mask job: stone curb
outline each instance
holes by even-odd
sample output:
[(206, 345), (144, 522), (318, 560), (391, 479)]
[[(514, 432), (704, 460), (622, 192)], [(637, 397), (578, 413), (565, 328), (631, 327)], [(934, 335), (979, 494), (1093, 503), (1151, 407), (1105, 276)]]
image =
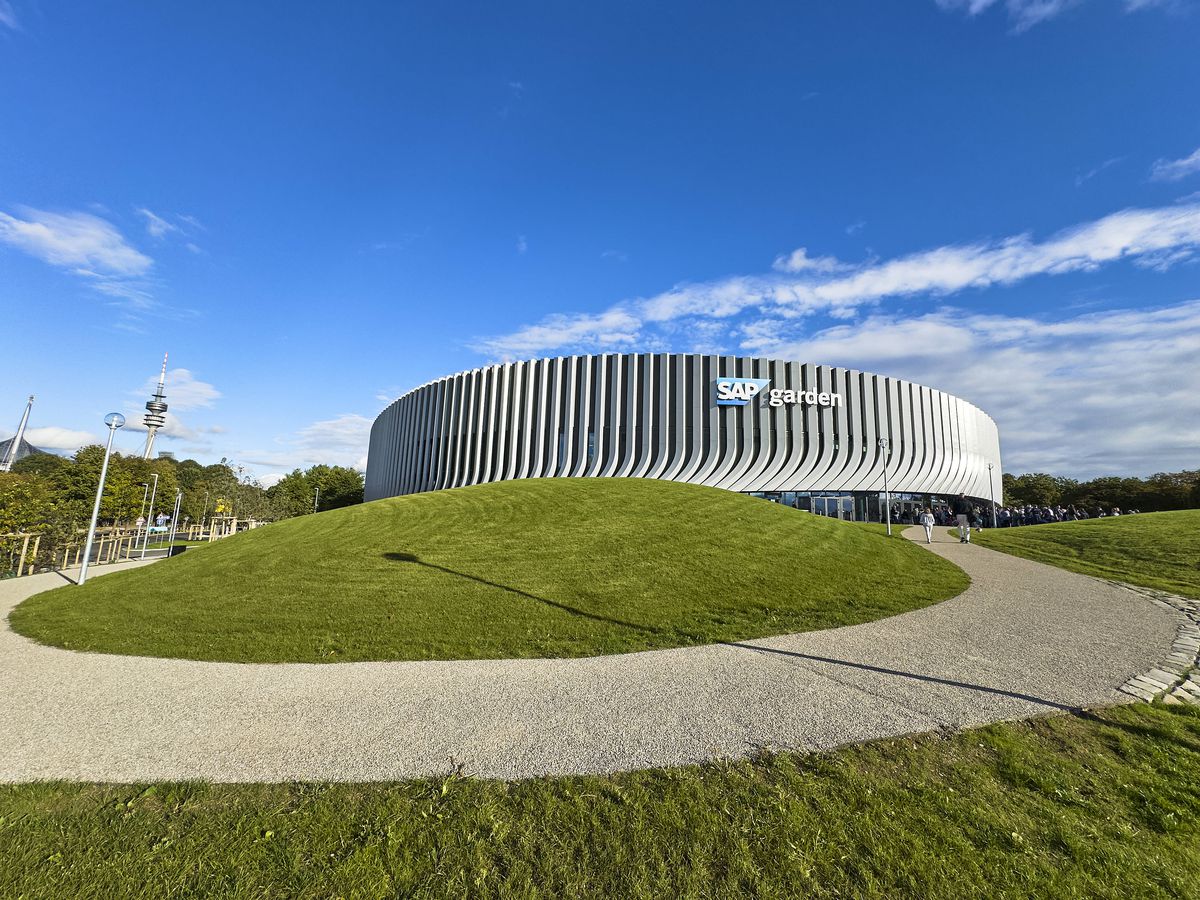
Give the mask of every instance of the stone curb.
[(1187, 703), (1200, 706), (1200, 602), (1159, 590), (1110, 580), (1109, 584), (1120, 587), (1145, 597), (1155, 604), (1173, 611), (1181, 621), (1170, 652), (1159, 666), (1132, 678), (1117, 689), (1147, 703), (1160, 698), (1167, 704)]

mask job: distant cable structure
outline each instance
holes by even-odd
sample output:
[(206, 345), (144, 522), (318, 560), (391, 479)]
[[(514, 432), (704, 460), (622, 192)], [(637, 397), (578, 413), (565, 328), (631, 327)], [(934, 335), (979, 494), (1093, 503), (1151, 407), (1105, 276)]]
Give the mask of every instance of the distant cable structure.
[(26, 407), (15, 436), (11, 441), (5, 454), (3, 461), (0, 461), (0, 472), (6, 472), (10, 471), (20, 449), (35, 396), (29, 395)]
[(147, 412), (143, 421), (147, 428), (147, 435), (143, 453), (143, 459), (151, 458), (157, 431), (164, 426), (166, 421), (165, 416), (168, 406), (165, 402), (164, 386), (168, 354), (164, 354), (161, 374), (155, 393), (145, 405)]

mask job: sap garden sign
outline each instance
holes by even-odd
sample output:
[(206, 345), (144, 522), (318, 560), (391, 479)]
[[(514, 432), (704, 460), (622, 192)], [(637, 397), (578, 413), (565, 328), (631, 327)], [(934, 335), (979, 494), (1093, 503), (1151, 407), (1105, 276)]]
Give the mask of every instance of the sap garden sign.
[[(770, 379), (734, 378), (720, 378), (715, 381), (716, 391), (716, 404), (720, 406), (744, 406), (766, 389), (770, 383)], [(825, 407), (837, 407), (842, 405), (843, 399), (840, 394), (810, 390), (772, 389), (767, 392), (769, 406), (780, 407), (787, 405), (815, 405)]]

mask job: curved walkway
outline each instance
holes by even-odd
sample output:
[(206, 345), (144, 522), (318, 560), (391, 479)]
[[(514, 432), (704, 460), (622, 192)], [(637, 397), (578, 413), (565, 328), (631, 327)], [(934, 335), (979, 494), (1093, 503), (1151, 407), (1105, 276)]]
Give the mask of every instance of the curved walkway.
[[(76, 653), (37, 645), (3, 628), (0, 633), (0, 781), (51, 779), (117, 781), (204, 779), (222, 782), (396, 779), (437, 774), (461, 764), (467, 773), (500, 778), (637, 769), (748, 754), (762, 747), (809, 750), (945, 727), (956, 728), (1076, 707), (1129, 701), (1116, 688), (1164, 659), (1176, 634), (1177, 616), (1130, 591), (1093, 579), (975, 546), (961, 546), (941, 530), (932, 550), (965, 568), (972, 587), (953, 600), (892, 618), (851, 627), (736, 643), (585, 659), (309, 664), (227, 664)], [(47, 574), (0, 583), (0, 616), (26, 597), (61, 583), (61, 575)]]

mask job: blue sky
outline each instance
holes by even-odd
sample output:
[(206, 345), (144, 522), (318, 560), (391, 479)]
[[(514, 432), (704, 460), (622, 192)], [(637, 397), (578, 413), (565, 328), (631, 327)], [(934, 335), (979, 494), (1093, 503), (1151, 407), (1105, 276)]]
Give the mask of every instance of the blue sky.
[[(62, 452), (98, 437), (107, 410), (138, 411), (168, 350), (171, 423), (158, 447), (207, 461), (227, 456), (264, 480), (317, 461), (363, 466), (369, 423), (388, 401), (424, 381), (490, 361), (606, 350), (674, 350), (788, 357), (908, 377), (971, 399), (998, 420), (1008, 469), (1070, 474), (1140, 473), (1200, 466), (1200, 7), (1184, 0), (925, 0), (807, 4), (315, 3), (87, 4), (0, 0), (0, 299), (4, 328), (0, 429), (15, 430), (27, 393), (37, 394), (30, 438)], [(117, 444), (132, 452), (144, 436), (127, 427)]]

